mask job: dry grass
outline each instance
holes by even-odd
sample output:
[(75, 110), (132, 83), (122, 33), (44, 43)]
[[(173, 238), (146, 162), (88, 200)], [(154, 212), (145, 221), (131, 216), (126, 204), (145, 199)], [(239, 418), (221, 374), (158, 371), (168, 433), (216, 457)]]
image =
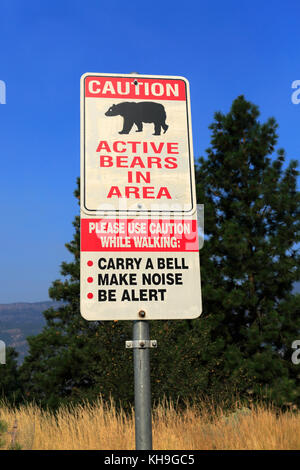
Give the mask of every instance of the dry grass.
[[(276, 413), (274, 409), (260, 406), (249, 409), (242, 408), (237, 405), (235, 412), (226, 415), (221, 409), (215, 410), (208, 406), (190, 406), (183, 412), (178, 412), (171, 403), (165, 403), (156, 407), (153, 412), (153, 450), (193, 450), (236, 449), (277, 450), (300, 449), (300, 412), (294, 412)], [(61, 449), (76, 450), (94, 449), (103, 450), (129, 450), (134, 449), (134, 420), (133, 413), (127, 417), (123, 411), (117, 412), (113, 403), (105, 404), (100, 400), (94, 405), (75, 406), (71, 411), (66, 408), (61, 408), (55, 417), (51, 412), (44, 412), (36, 406), (30, 405), (14, 409), (10, 409), (4, 405), (0, 406), (0, 420), (4, 420), (8, 425), (10, 431), (17, 420), (17, 428), (16, 441), (21, 445), (22, 449), (63, 450)], [(12, 436), (8, 433), (4, 436), (6, 443), (4, 448), (9, 448)]]

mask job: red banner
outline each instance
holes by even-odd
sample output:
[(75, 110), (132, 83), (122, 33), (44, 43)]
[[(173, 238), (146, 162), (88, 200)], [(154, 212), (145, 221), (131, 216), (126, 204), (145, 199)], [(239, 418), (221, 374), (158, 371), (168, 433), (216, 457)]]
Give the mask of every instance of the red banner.
[(182, 101), (186, 100), (186, 85), (184, 80), (176, 79), (156, 79), (123, 77), (93, 76), (87, 76), (85, 79), (85, 97), (90, 97), (126, 99), (126, 98), (144, 100), (177, 100)]
[(108, 219), (81, 219), (81, 251), (88, 252), (115, 251), (138, 251), (191, 252), (199, 250), (198, 240), (197, 225), (196, 220), (162, 220), (140, 219)]

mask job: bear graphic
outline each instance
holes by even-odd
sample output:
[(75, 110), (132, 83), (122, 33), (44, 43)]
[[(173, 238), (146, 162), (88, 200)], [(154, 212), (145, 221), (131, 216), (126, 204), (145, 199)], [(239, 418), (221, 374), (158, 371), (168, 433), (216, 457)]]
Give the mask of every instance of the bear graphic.
[(169, 126), (165, 123), (166, 117), (165, 107), (159, 103), (148, 101), (150, 102), (124, 102), (111, 106), (105, 114), (105, 116), (122, 116), (124, 120), (123, 128), (118, 134), (129, 134), (132, 128), (133, 124), (136, 124), (137, 128), (136, 132), (142, 132), (143, 128), (143, 123), (154, 123), (154, 135), (161, 135), (161, 127), (166, 132)]

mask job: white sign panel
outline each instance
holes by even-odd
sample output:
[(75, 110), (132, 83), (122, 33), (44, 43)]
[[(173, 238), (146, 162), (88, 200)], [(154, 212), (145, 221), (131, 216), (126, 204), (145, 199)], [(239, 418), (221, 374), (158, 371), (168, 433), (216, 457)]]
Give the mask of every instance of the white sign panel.
[(89, 320), (139, 319), (172, 319), (195, 318), (201, 314), (201, 298), (196, 206), (188, 81), (181, 77), (171, 77), (135, 75), (84, 74), (81, 79), (81, 314)]

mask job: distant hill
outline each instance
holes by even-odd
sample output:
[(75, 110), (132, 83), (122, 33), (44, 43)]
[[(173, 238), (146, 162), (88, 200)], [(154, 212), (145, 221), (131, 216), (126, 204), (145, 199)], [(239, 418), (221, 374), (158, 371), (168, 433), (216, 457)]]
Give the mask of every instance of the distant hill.
[(6, 345), (14, 347), (19, 354), (18, 361), (21, 364), (28, 350), (28, 345), (26, 339), (29, 336), (39, 334), (45, 325), (45, 320), (42, 312), (51, 307), (57, 308), (63, 304), (60, 302), (44, 301), (46, 302), (22, 303), (0, 304), (0, 339), (4, 341)]
[[(23, 362), (24, 358), (28, 351), (28, 345), (26, 339), (29, 336), (36, 335), (41, 332), (46, 323), (42, 312), (51, 307), (56, 308), (64, 304), (60, 302), (44, 301), (46, 302), (22, 303), (0, 304), (0, 340), (4, 341), (6, 345), (14, 347), (19, 354), (18, 360), (19, 364)], [(294, 292), (300, 293), (300, 282), (295, 283)]]

